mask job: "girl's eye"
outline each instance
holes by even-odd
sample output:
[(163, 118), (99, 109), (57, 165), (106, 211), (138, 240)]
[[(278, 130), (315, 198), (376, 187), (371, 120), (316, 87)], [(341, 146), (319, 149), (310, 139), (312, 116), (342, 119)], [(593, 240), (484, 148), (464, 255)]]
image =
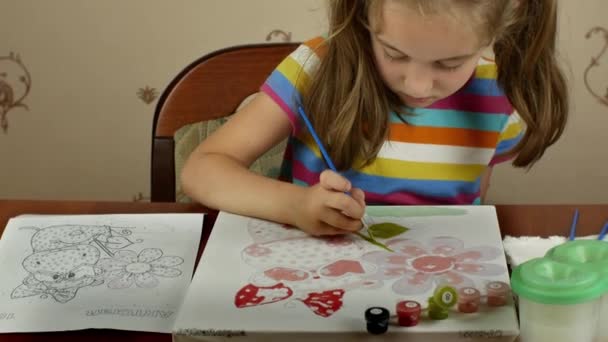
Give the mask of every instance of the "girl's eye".
[(437, 63), (436, 66), (438, 69), (446, 71), (454, 71), (461, 67), (461, 65), (444, 65), (446, 64)]
[(391, 61), (406, 61), (410, 58), (408, 56), (404, 55), (394, 55), (385, 50), (384, 49), (384, 54), (387, 59)]

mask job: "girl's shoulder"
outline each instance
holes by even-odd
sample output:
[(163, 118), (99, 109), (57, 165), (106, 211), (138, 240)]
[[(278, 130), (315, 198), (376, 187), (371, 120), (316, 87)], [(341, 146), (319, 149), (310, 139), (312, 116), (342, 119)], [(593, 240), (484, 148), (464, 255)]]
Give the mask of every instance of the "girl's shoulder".
[(494, 60), (488, 57), (481, 57), (477, 65), (475, 72), (475, 78), (490, 80), (496, 80), (498, 71), (497, 66)]
[(327, 50), (327, 41), (326, 37), (322, 36), (318, 36), (302, 42), (291, 54), (290, 57), (297, 62), (302, 65), (309, 64), (317, 64), (320, 59), (324, 56)]
[(323, 35), (319, 35), (319, 36), (314, 37), (304, 41), (301, 45), (303, 45), (313, 50), (326, 50), (327, 36)]

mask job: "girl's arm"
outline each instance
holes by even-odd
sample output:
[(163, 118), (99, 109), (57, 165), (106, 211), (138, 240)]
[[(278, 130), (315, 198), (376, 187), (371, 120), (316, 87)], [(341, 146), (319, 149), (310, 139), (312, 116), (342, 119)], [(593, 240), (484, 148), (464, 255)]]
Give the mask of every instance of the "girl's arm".
[(351, 189), (347, 180), (336, 174), (322, 177), (322, 183), (326, 186), (304, 187), (258, 175), (247, 169), (255, 160), (269, 149), (289, 136), (292, 127), (288, 117), (278, 105), (265, 93), (260, 93), (251, 102), (233, 116), (194, 150), (184, 166), (181, 176), (182, 186), (187, 195), (206, 206), (229, 212), (293, 225), (316, 235), (336, 233), (344, 233), (343, 229), (356, 231), (360, 226), (358, 219), (362, 216), (361, 199), (354, 199), (342, 193)]

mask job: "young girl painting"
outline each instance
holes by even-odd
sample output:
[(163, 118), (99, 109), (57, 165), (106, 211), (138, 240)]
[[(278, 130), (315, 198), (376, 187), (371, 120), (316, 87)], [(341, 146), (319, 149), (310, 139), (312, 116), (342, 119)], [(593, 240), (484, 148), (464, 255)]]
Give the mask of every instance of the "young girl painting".
[[(419, 205), (475, 204), (482, 203), (494, 165), (509, 160), (517, 167), (531, 167), (563, 133), (569, 104), (565, 81), (556, 59), (557, 0), (332, 0), (330, 6), (329, 35), (308, 40), (281, 63), (262, 86), (260, 94), (199, 146), (191, 155), (181, 175), (184, 189), (193, 199), (213, 208), (293, 225), (313, 235), (342, 234), (359, 230), (366, 204)], [(248, 170), (248, 166), (266, 151), (288, 137), (288, 143), (280, 180), (263, 177)], [(330, 171), (298, 110), (308, 114), (315, 130), (339, 172)], [(482, 58), (482, 52), (493, 49), (495, 62)]]

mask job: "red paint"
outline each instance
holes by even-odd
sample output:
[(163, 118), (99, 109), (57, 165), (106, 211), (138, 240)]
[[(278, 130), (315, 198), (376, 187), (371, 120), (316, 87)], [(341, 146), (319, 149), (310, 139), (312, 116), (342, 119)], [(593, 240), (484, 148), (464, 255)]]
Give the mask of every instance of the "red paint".
[(293, 292), (290, 288), (281, 283), (270, 287), (259, 287), (252, 284), (249, 284), (240, 289), (235, 296), (235, 305), (237, 308), (241, 308), (254, 306), (268, 304), (284, 300), (292, 296)]
[(362, 274), (366, 272), (359, 261), (349, 260), (339, 260), (327, 266), (320, 270), (321, 275), (328, 277), (339, 277), (349, 273), (358, 274)]
[(458, 310), (463, 313), (474, 313), (478, 311), (480, 306), (481, 296), (480, 292), (476, 289), (471, 287), (466, 287), (460, 289), (458, 293)]
[(444, 272), (450, 270), (453, 266), (453, 259), (445, 257), (430, 255), (432, 256), (425, 256), (414, 259), (412, 263), (412, 267), (417, 270), (422, 272), (431, 273), (439, 273)]
[(342, 306), (342, 298), (345, 292), (343, 289), (335, 289), (333, 290), (325, 291), (320, 293), (314, 292), (308, 294), (307, 298), (300, 300), (316, 314), (322, 317), (328, 317), (339, 310)]
[(496, 307), (505, 305), (507, 303), (507, 299), (510, 292), (510, 286), (503, 282), (494, 281), (496, 282), (491, 282), (487, 284), (486, 288), (487, 292), (487, 302), (488, 306), (492, 306)]
[(402, 301), (396, 304), (396, 310), (398, 318), (398, 325), (408, 327), (416, 326), (419, 322), (422, 310), (421, 306), (418, 302), (414, 301)]

